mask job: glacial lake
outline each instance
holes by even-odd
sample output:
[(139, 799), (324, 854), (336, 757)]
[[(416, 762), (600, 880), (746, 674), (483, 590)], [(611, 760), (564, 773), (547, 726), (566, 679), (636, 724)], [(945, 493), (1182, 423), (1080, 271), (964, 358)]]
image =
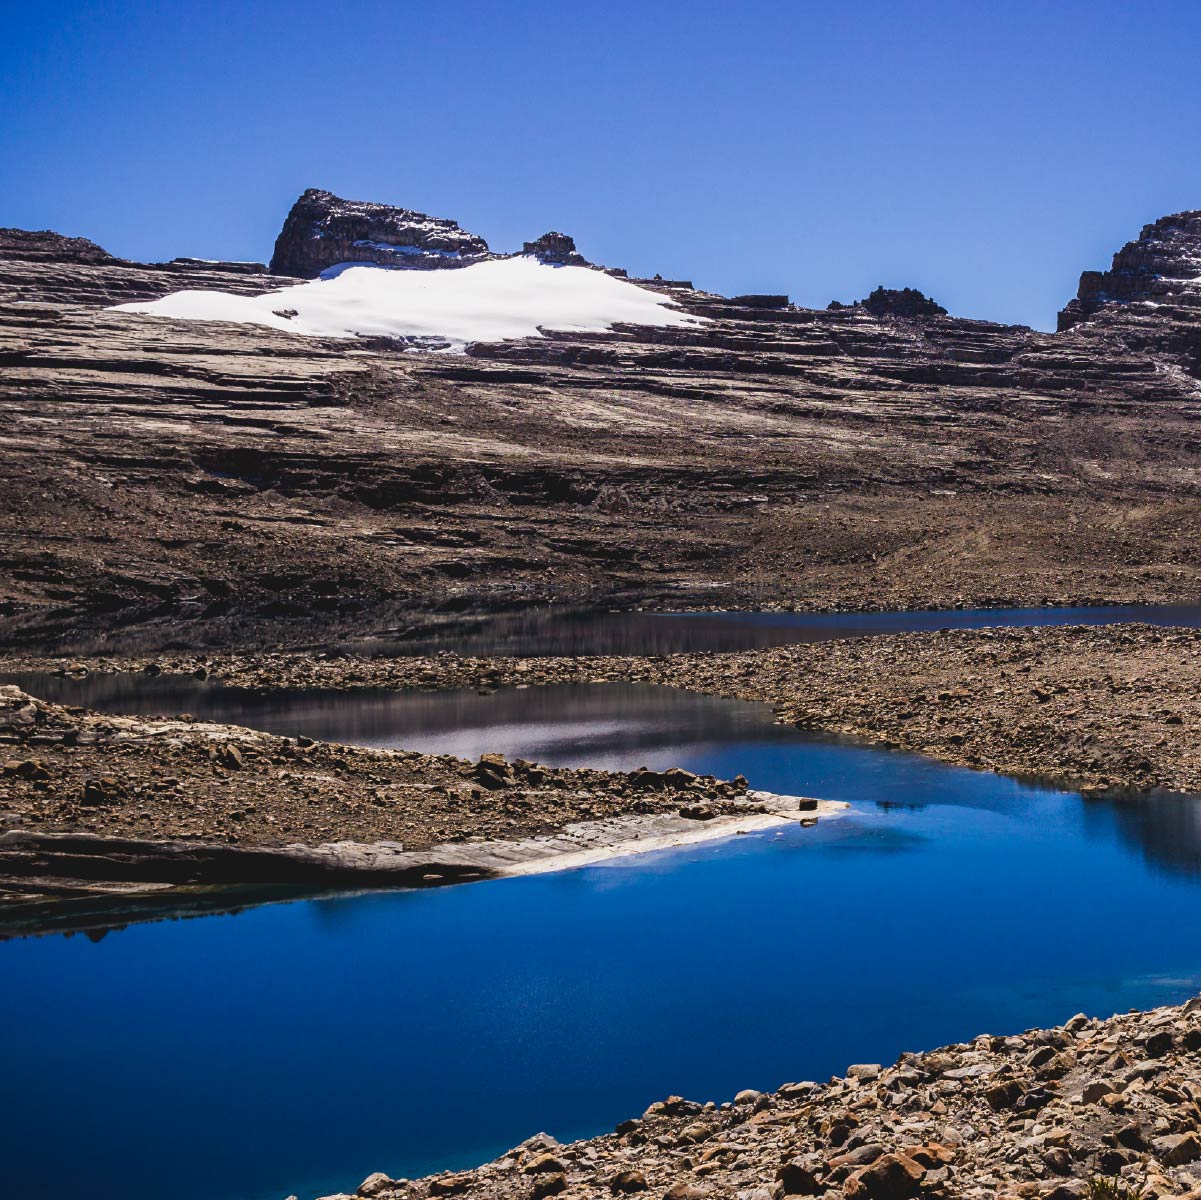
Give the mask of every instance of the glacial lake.
[(740, 1089), (840, 1074), (850, 1062), (892, 1061), (901, 1051), (1059, 1022), (1081, 1010), (1098, 1015), (1181, 1000), (1201, 989), (1201, 801), (1172, 795), (1114, 803), (774, 725), (770, 708), (641, 685), (601, 684), (475, 692), (256, 695), (182, 679), (23, 679), (34, 693), (117, 711), (190, 712), (288, 732), (470, 755), (489, 749), (563, 765), (674, 766), (728, 777), (742, 771), (755, 787), (851, 801), (852, 811), (836, 819), (563, 873), (427, 891), (319, 898), (247, 908), (235, 915), (135, 924), (99, 938), (46, 936), (0, 943), (0, 1021), (7, 1034), (0, 1105), (0, 1195), (37, 1195), (45, 1186), (102, 1200), (279, 1200), (350, 1190), (375, 1169), (400, 1177), (478, 1163), (543, 1129), (564, 1140), (600, 1133), (670, 1093), (722, 1102)]

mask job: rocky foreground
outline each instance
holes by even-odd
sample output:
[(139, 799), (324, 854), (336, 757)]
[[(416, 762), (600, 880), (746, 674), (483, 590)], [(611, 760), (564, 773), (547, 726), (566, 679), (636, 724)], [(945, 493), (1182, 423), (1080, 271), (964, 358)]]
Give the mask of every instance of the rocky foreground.
[(679, 654), (653, 657), (469, 658), (448, 654), (394, 658), (288, 654), (146, 656), (73, 659), (1, 658), (0, 665), (9, 669), (201, 671), (227, 683), (256, 688), (478, 688), (588, 681), (647, 682), (774, 705), (782, 721), (825, 732), (850, 735), (930, 755), (955, 764), (1053, 780), (1070, 787), (1096, 791), (1154, 790), (1201, 792), (1201, 629), (1119, 625), (959, 631), (889, 635), (727, 654)]
[(893, 1067), (860, 1063), (829, 1083), (791, 1082), (770, 1095), (749, 1090), (720, 1105), (669, 1097), (605, 1136), (564, 1146), (542, 1133), (488, 1165), (410, 1182), (374, 1173), (354, 1195), (375, 1200), (416, 1200), (447, 1196), (496, 1200), (567, 1200), (642, 1194), (655, 1200), (777, 1200), (789, 1196), (855, 1200), (907, 1200), (921, 1196), (1045, 1200), (1201, 1197), (1201, 1001), (1199, 997), (1182, 1006), (1095, 1020), (1079, 1014), (1061, 1027), (1010, 1036), (980, 1036), (970, 1043), (903, 1055)]

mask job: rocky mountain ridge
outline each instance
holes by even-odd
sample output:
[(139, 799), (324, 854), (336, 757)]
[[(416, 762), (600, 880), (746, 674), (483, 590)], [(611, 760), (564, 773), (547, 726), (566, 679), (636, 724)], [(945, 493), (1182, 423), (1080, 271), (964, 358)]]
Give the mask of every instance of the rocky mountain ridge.
[[(111, 305), (197, 287), (254, 295), (280, 288), (281, 278), (237, 263), (123, 264), (43, 235), (0, 238), (0, 441), (6, 465), (0, 485), (0, 640), (47, 645), (120, 637), (239, 641), (406, 626), (414, 612), (483, 610), (537, 604), (901, 607), (1072, 599), (1189, 599), (1201, 593), (1201, 535), (1192, 516), (1201, 487), (1199, 309), (1111, 303), (1057, 335), (963, 318), (802, 309), (777, 296), (720, 297), (670, 280), (639, 281), (706, 322), (685, 329), (636, 326), (470, 345), (464, 357), (405, 351), (384, 341), (335, 342), (264, 328), (113, 312)], [(429, 232), (426, 249), (469, 256), (486, 244), (449, 222)], [(1173, 235), (1154, 253), (1183, 279), (1191, 242)], [(564, 241), (539, 239), (547, 253), (578, 254)]]

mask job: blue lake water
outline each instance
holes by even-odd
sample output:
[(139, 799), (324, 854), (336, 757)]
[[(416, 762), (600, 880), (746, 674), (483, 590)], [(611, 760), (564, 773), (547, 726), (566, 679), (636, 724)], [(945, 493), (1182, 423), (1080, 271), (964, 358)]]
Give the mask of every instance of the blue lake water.
[[(744, 1087), (766, 1088), (962, 1038), (1179, 1000), (1201, 989), (1201, 803), (1169, 796), (1116, 804), (774, 726), (768, 708), (641, 686), (597, 685), (475, 693), (264, 698), (207, 689), (211, 714), (378, 744), (473, 753), (492, 748), (549, 762), (688, 767), (726, 777), (742, 771), (756, 787), (852, 801), (852, 813), (829, 822), (571, 872), (430, 891), (297, 901), (201, 919), (133, 925), (102, 938), (31, 937), (0, 944), (0, 1026), (6, 1033), (0, 1108), (0, 1196), (77, 1192), (94, 1200), (265, 1200), (351, 1190), (374, 1169), (401, 1176), (483, 1161), (543, 1128), (564, 1140), (603, 1131), (669, 1093), (722, 1101)], [(168, 711), (176, 701), (162, 696), (146, 705)]]

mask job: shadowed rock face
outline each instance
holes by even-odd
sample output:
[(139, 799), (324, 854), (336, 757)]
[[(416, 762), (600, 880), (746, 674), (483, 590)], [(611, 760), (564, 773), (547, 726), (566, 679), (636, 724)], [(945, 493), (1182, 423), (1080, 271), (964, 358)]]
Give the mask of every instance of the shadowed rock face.
[(380, 204), (344, 200), (320, 189), (307, 189), (294, 204), (278, 237), (270, 266), (271, 273), (312, 279), (328, 267), (347, 262), (364, 262), (409, 269), (434, 269), (465, 266), (491, 257), (486, 240), (463, 229), (455, 221)]
[(577, 251), (574, 240), (571, 236), (558, 232), (551, 231), (530, 242), (524, 243), (522, 253), (536, 257), (541, 262), (553, 265), (575, 265), (584, 266), (589, 265), (587, 260)]
[(29, 231), (12, 228), (0, 228), (0, 257), (15, 258), (31, 262), (95, 264), (118, 264), (123, 261), (116, 258), (95, 243), (85, 238), (70, 237), (51, 231)]
[(847, 306), (835, 300), (828, 306), (830, 311), (839, 311), (849, 307), (862, 309), (877, 317), (892, 316), (905, 318), (947, 316), (947, 310), (917, 289), (906, 287), (902, 289), (889, 289), (879, 286), (864, 299)]
[(1058, 326), (1062, 332), (1102, 311), (1135, 304), (1190, 308), (1198, 310), (1197, 317), (1201, 319), (1201, 211), (1190, 211), (1164, 217), (1144, 227), (1137, 240), (1128, 243), (1115, 254), (1110, 271), (1084, 271), (1081, 276), (1078, 296), (1060, 312)]

